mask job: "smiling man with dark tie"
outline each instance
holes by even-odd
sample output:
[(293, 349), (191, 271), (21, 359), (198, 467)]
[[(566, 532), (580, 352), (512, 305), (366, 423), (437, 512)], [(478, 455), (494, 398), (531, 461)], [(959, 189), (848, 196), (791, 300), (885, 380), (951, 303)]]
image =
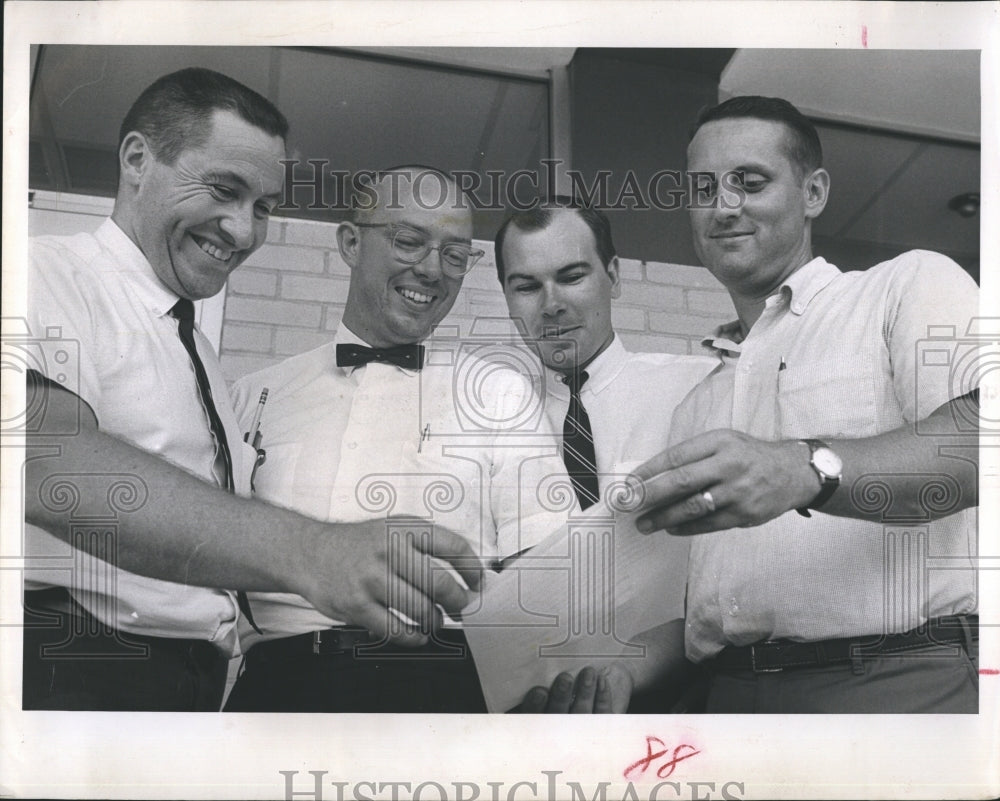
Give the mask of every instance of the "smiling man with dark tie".
[[(194, 67), (161, 77), (139, 96), (121, 125), (118, 148), (120, 178), (113, 214), (92, 233), (31, 240), (27, 325), (37, 340), (57, 339), (53, 359), (39, 359), (27, 378), (33, 416), (26, 437), (25, 502), (25, 609), (23, 704), (24, 709), (163, 711), (214, 711), (221, 705), (228, 658), (238, 653), (237, 618), (253, 615), (240, 589), (300, 592), (321, 608), (386, 634), (388, 576), (425, 556), (404, 543), (399, 564), (390, 566), (380, 543), (365, 535), (373, 524), (381, 534), (385, 522), (333, 526), (249, 500), (249, 477), (256, 455), (242, 440), (216, 354), (195, 323), (193, 301), (219, 293), (231, 272), (265, 241), (270, 211), (280, 201), (287, 121), (266, 98), (220, 73)], [(467, 604), (467, 593), (451, 577), (439, 576), (433, 592), (424, 572), (409, 570), (408, 609), (417, 617), (433, 598), (454, 612)], [(456, 557), (472, 555), (464, 540), (440, 527), (433, 542), (419, 544)], [(403, 631), (395, 639), (415, 640)]]

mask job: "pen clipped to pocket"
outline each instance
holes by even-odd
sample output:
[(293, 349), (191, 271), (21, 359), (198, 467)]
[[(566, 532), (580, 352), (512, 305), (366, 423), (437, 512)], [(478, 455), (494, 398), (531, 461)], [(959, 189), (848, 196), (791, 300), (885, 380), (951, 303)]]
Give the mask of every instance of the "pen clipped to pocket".
[(255, 450), (256, 456), (250, 479), (251, 492), (255, 491), (255, 479), (258, 469), (266, 460), (266, 451), (260, 447), (262, 439), (262, 433), (260, 429), (261, 416), (269, 394), (269, 390), (266, 386), (262, 391), (252, 419), (250, 428), (244, 435), (244, 442), (248, 442)]

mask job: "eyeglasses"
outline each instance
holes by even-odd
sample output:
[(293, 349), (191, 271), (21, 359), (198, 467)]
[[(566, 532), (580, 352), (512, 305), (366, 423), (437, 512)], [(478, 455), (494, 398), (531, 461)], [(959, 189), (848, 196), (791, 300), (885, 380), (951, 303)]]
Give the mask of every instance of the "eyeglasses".
[(422, 262), (432, 250), (437, 250), (440, 254), (443, 272), (451, 278), (460, 278), (467, 274), (486, 252), (473, 249), (468, 245), (457, 243), (449, 243), (439, 246), (432, 246), (427, 238), (419, 232), (409, 228), (399, 227), (392, 223), (355, 223), (358, 227), (383, 228), (390, 228), (390, 239), (394, 256), (400, 262), (412, 265)]

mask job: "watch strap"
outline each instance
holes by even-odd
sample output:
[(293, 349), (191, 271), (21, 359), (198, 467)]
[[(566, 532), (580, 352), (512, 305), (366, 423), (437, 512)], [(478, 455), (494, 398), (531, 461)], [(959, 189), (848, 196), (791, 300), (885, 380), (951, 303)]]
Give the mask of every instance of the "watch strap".
[(801, 441), (810, 448), (810, 465), (821, 479), (821, 487), (819, 492), (807, 506), (796, 510), (801, 515), (805, 517), (811, 517), (809, 509), (817, 510), (826, 503), (840, 485), (840, 476), (830, 477), (820, 471), (812, 461), (812, 455), (818, 448), (830, 448), (825, 442), (815, 439), (802, 439)]

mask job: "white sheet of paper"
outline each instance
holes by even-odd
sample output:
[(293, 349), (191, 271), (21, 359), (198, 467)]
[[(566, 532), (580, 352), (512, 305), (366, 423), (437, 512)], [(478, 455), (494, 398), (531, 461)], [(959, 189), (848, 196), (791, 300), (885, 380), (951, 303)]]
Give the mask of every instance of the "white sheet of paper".
[(547, 686), (564, 669), (575, 673), (586, 665), (600, 666), (616, 659), (645, 659), (645, 649), (630, 641), (635, 635), (663, 622), (683, 617), (689, 540), (662, 532), (643, 536), (635, 527), (636, 512), (612, 510), (604, 501), (574, 517), (563, 527), (498, 573), (487, 574), (479, 599), (463, 612), (463, 624), (477, 667), (489, 711), (502, 713), (516, 706), (532, 686)]

